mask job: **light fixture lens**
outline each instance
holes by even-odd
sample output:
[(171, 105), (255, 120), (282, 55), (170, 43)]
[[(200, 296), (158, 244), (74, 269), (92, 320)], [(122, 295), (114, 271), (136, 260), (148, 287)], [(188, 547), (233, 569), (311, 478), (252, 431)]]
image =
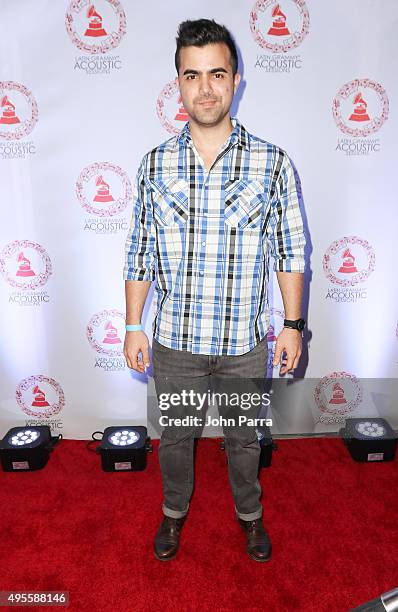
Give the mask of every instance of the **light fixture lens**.
[(131, 431), (127, 430), (120, 431), (114, 432), (107, 438), (111, 443), (118, 446), (124, 446), (133, 444), (140, 439), (140, 435), (136, 431), (132, 430)]
[(383, 426), (376, 422), (364, 421), (366, 422), (361, 422), (356, 425), (357, 431), (362, 435), (370, 437), (380, 437), (386, 434), (386, 430)]
[(21, 446), (25, 444), (29, 444), (35, 441), (39, 438), (40, 434), (39, 432), (30, 430), (21, 430), (14, 435), (9, 438), (8, 442), (12, 445), (17, 446)]

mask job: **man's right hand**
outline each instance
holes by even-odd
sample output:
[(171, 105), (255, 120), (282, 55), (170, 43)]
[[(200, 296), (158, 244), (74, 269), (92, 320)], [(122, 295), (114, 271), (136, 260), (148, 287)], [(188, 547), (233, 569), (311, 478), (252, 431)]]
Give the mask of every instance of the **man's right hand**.
[[(129, 368), (141, 373), (145, 373), (145, 366), (149, 367), (150, 363), (149, 354), (149, 341), (147, 336), (144, 331), (126, 331), (123, 353), (126, 359), (127, 365)], [(139, 358), (140, 351), (142, 357)]]

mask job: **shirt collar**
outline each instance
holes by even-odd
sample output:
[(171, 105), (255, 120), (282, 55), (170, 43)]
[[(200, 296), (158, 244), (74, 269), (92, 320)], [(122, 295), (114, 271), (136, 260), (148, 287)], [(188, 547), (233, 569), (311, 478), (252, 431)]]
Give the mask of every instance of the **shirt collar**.
[[(250, 150), (249, 139), (249, 134), (242, 124), (238, 120), (236, 117), (231, 117), (231, 122), (233, 126), (233, 130), (231, 133), (227, 142), (227, 147), (229, 143), (234, 144), (239, 143), (244, 149)], [(181, 131), (176, 138), (176, 144), (180, 143), (184, 143), (188, 145), (192, 142), (189, 126), (189, 121), (184, 126)]]

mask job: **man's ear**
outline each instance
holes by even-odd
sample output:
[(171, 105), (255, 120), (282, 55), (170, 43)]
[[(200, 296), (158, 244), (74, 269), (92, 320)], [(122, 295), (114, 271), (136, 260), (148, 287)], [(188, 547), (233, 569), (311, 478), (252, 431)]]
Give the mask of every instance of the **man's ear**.
[(237, 72), (234, 77), (234, 92), (235, 94), (237, 90), (240, 82), (241, 80), (241, 75)]

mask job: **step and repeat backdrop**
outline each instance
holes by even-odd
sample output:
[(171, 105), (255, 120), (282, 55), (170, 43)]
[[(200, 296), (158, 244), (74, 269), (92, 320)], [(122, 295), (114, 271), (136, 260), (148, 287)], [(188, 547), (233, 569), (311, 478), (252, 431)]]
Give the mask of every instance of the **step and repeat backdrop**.
[[(394, 0), (333, 0), (257, 0), (180, 0), (139, 2), (135, 0), (2, 0), (0, 7), (0, 299), (1, 345), (0, 435), (14, 425), (50, 424), (52, 431), (68, 438), (84, 438), (111, 424), (147, 424), (147, 402), (153, 403), (153, 377), (128, 370), (123, 355), (125, 308), (123, 271), (124, 246), (132, 215), (132, 196), (136, 171), (144, 153), (181, 130), (188, 117), (180, 99), (174, 65), (175, 39), (178, 24), (185, 19), (212, 18), (230, 28), (239, 48), (242, 81), (232, 111), (249, 131), (286, 149), (300, 174), (307, 235), (307, 272), (303, 314), (308, 322), (298, 382), (286, 382), (286, 399), (268, 413), (274, 418), (274, 432), (296, 434), (336, 431), (347, 416), (381, 415), (398, 428), (398, 418), (391, 390), (396, 379), (398, 354), (397, 315), (398, 286), (394, 262), (397, 237), (397, 83), (396, 74), (398, 5)], [(282, 300), (274, 277), (270, 294), (271, 322), (267, 337), (270, 359), (284, 318)], [(142, 318), (151, 341), (154, 311), (152, 286)]]

